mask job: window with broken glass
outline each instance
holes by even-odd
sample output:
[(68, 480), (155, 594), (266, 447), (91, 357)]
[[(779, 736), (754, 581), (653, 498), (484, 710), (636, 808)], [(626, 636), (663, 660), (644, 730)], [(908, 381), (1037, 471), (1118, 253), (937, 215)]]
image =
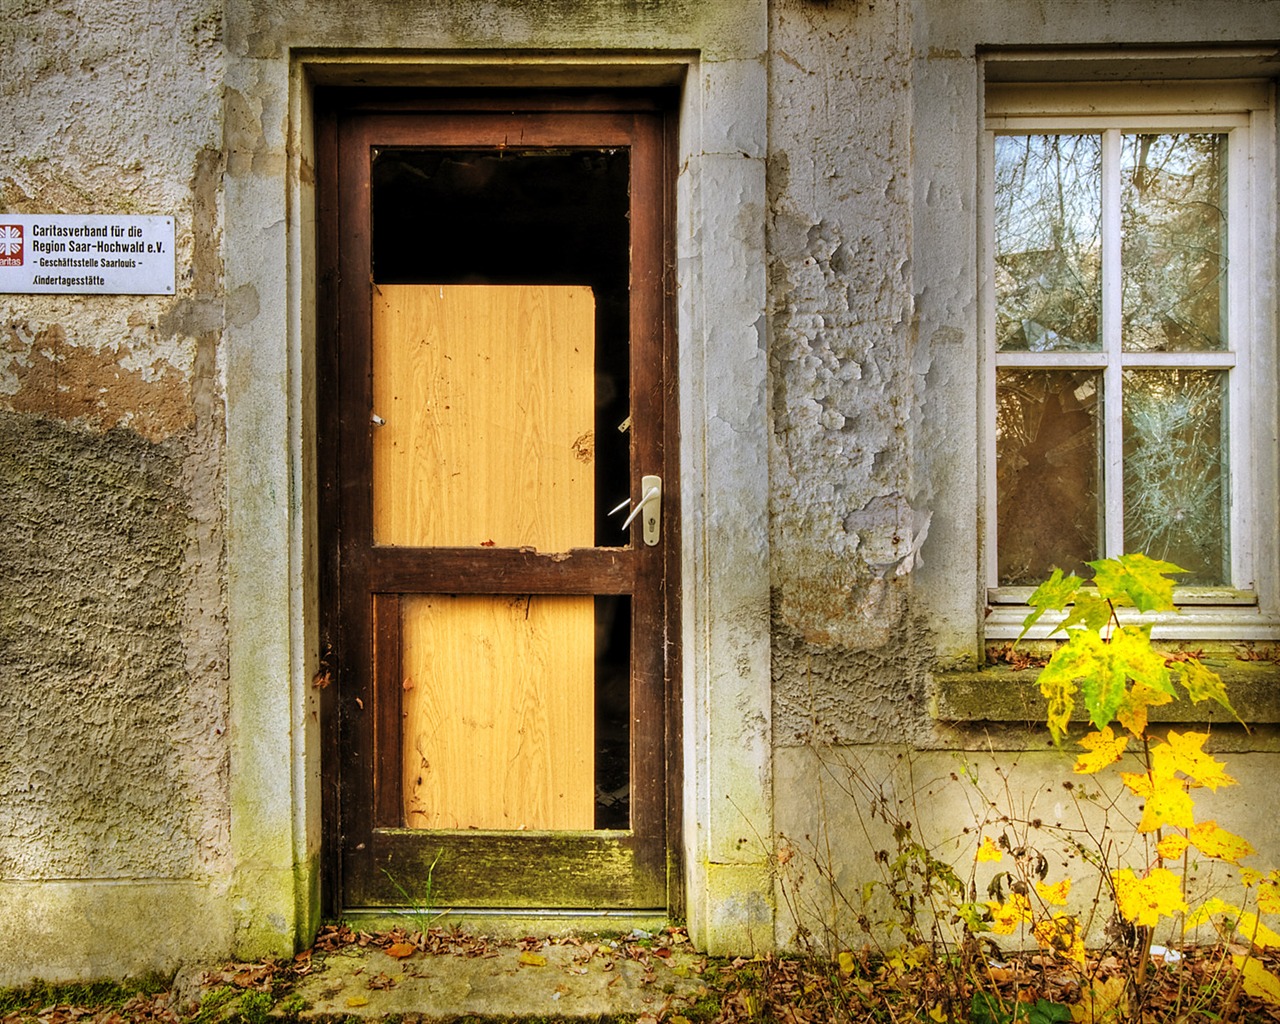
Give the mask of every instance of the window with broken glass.
[[(1085, 112), (1071, 110), (1071, 88), (1061, 90), (1052, 103), (1027, 90), (988, 90), (985, 314), (988, 340), (988, 582), (991, 602), (1017, 601), (1056, 567), (1079, 571), (1088, 560), (1139, 550), (1187, 569), (1180, 581), (1206, 603), (1245, 604), (1255, 600), (1252, 531), (1254, 427), (1247, 369), (1257, 323), (1252, 298), (1251, 163), (1257, 94), (1246, 89), (1216, 91), (1208, 109), (1159, 111), (1161, 89), (1152, 90), (1157, 111), (1149, 114), (1129, 93), (1089, 87), (1075, 94)], [(1187, 108), (1186, 92), (1180, 88), (1168, 105)]]

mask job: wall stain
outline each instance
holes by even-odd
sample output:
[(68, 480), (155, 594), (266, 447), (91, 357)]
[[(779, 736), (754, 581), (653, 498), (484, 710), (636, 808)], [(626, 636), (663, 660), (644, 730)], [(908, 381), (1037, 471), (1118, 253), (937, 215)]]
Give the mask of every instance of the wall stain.
[(0, 393), (0, 409), (49, 416), (68, 423), (77, 423), (101, 433), (124, 426), (150, 441), (159, 441), (191, 427), (194, 418), (185, 374), (162, 360), (147, 370), (126, 368), (134, 352), (123, 346), (106, 346), (95, 349), (72, 344), (61, 324), (38, 326), (16, 321), (6, 324), (0, 337), (0, 379), (8, 379), (8, 394)]

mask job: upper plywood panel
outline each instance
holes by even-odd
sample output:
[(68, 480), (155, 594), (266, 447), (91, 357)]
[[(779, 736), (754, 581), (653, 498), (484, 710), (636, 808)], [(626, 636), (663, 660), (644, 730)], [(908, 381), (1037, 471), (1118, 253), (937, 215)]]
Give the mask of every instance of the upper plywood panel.
[(380, 285), (373, 290), (373, 412), (386, 422), (373, 432), (373, 524), (375, 544), (398, 546), (529, 546), (553, 552), (592, 545), (594, 527), (594, 299), (585, 286), (490, 286)]

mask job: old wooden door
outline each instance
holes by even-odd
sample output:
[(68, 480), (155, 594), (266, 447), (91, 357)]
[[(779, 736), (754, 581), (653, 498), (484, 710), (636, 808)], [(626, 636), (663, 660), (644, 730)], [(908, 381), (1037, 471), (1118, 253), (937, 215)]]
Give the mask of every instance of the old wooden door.
[(438, 95), (320, 93), (318, 156), (321, 319), (317, 383), (325, 644), (332, 685), (325, 690), (327, 863), (331, 909), (420, 904), (454, 908), (667, 908), (673, 887), (676, 793), (675, 565), (678, 548), (670, 307), (670, 132), (661, 103), (653, 97)]

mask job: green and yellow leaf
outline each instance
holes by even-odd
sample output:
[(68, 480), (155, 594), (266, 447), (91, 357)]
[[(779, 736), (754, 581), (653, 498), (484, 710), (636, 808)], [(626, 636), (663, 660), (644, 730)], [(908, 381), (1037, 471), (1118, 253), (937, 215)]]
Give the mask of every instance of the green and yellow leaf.
[(1060, 745), (1067, 728), (1074, 705), (1074, 694), (1078, 691), (1077, 680), (1089, 678), (1106, 666), (1105, 644), (1098, 635), (1087, 631), (1077, 630), (1056, 650), (1038, 678), (1041, 692), (1048, 702), (1047, 723), (1055, 742)]
[(1118, 605), (1133, 605), (1143, 612), (1175, 610), (1173, 599), (1173, 581), (1166, 578), (1165, 574), (1181, 574), (1187, 571), (1172, 563), (1153, 559), (1140, 553), (1088, 562), (1095, 572), (1094, 581), (1101, 596)]
[(1101, 632), (1111, 620), (1113, 613), (1111, 604), (1096, 594), (1087, 590), (1081, 590), (1075, 595), (1074, 602), (1058, 628), (1064, 631), (1081, 624), (1087, 629)]
[(1076, 592), (1084, 582), (1073, 573), (1064, 578), (1061, 568), (1054, 570), (1050, 578), (1039, 585), (1027, 601), (1035, 609), (1024, 619), (1023, 628), (1018, 639), (1023, 637), (1046, 611), (1061, 611), (1072, 601)]
[(1116, 712), (1116, 717), (1120, 724), (1134, 736), (1140, 738), (1145, 732), (1149, 723), (1148, 708), (1169, 703), (1174, 699), (1172, 694), (1146, 685), (1136, 681), (1129, 689)]
[(1112, 635), (1109, 646), (1111, 656), (1118, 662), (1126, 677), (1151, 688), (1173, 696), (1175, 692), (1167, 663), (1163, 655), (1153, 649), (1146, 627), (1129, 625), (1116, 630)]
[(1229, 712), (1238, 721), (1245, 724), (1231, 704), (1226, 694), (1225, 685), (1221, 677), (1195, 658), (1188, 658), (1170, 662), (1169, 669), (1186, 691), (1191, 700), (1196, 703), (1211, 699)]

